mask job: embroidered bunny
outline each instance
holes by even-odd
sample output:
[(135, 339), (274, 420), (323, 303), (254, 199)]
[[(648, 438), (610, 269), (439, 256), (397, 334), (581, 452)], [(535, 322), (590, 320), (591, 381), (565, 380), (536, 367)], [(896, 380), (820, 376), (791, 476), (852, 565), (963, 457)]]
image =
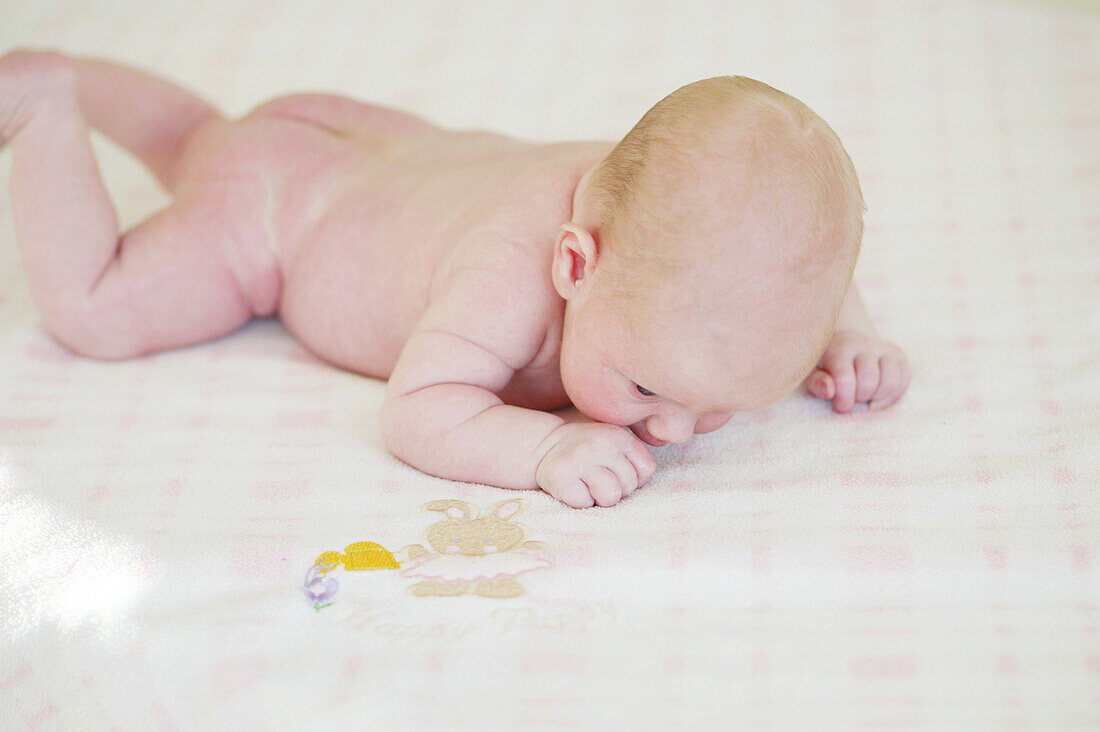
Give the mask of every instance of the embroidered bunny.
[(431, 550), (418, 544), (402, 548), (409, 560), (402, 563), (401, 575), (423, 580), (408, 588), (416, 596), (453, 596), (471, 593), (488, 597), (505, 598), (518, 596), (526, 591), (516, 578), (523, 573), (551, 566), (539, 553), (546, 546), (540, 541), (523, 541), (526, 529), (512, 520), (523, 507), (519, 499), (509, 499), (493, 505), (481, 516), (467, 503), (456, 500), (439, 500), (426, 504), (425, 509), (442, 513), (445, 517), (425, 531), (424, 536)]

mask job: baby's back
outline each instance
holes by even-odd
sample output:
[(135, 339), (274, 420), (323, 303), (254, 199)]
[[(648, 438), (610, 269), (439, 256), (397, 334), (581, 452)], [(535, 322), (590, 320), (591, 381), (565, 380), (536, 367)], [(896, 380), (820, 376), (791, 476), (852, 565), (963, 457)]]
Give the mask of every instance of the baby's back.
[(573, 190), (580, 176), (609, 150), (606, 143), (529, 144), (491, 133), (445, 131), (413, 116), (340, 98), (313, 96), (275, 100), (242, 119), (209, 131), (195, 146), (191, 188), (207, 195), (220, 188), (227, 217), (251, 218), (244, 243), (260, 238), (274, 256), (282, 283), (277, 310), (287, 328), (318, 356), (345, 368), (381, 378), (388, 377), (408, 336), (438, 286), (453, 271), (487, 255), (545, 257), (547, 273), (543, 287), (549, 288), (549, 258), (557, 226), (570, 219)]

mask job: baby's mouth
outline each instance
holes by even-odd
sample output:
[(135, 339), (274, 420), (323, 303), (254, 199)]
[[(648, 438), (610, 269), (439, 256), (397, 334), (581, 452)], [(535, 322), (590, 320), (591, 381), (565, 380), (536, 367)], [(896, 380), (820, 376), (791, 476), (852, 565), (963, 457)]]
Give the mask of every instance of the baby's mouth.
[(652, 436), (641, 422), (630, 426), (630, 428), (639, 439), (652, 446), (658, 447), (666, 445), (667, 443)]

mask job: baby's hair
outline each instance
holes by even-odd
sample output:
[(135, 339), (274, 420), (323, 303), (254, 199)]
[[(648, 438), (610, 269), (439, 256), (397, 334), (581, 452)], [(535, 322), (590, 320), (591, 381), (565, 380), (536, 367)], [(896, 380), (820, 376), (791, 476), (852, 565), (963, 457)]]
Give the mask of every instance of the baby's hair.
[[(764, 134), (808, 141), (815, 135), (820, 135), (825, 144), (807, 145), (807, 157), (813, 168), (813, 177), (825, 186), (841, 185), (847, 207), (848, 235), (857, 250), (862, 234), (862, 216), (865, 206), (855, 169), (839, 138), (829, 125), (803, 102), (764, 83), (742, 76), (720, 76), (689, 84), (673, 92), (653, 106), (597, 167), (588, 186), (589, 200), (599, 214), (603, 233), (609, 236), (633, 217), (646, 216), (635, 204), (655, 158), (690, 157), (695, 146), (712, 134), (732, 126), (749, 127)], [(776, 113), (790, 125), (775, 125)]]
[[(730, 255), (770, 262), (787, 282), (812, 280), (830, 292), (831, 307), (802, 323), (805, 351), (824, 349), (856, 262), (863, 229), (864, 201), (854, 166), (834, 130), (803, 102), (764, 83), (741, 76), (724, 76), (701, 80), (678, 89), (654, 105), (594, 170), (584, 193), (586, 207), (598, 216), (600, 257), (608, 263), (606, 294), (621, 305), (654, 313), (644, 300), (654, 297), (654, 284), (680, 281), (677, 272), (725, 271), (714, 249), (685, 251), (707, 237), (699, 233), (730, 231), (725, 211), (747, 211), (748, 223), (772, 234), (761, 238), (747, 229), (740, 238), (724, 236)], [(677, 303), (662, 296), (660, 313), (699, 308), (700, 297), (688, 297)], [(720, 287), (737, 286), (727, 279)]]

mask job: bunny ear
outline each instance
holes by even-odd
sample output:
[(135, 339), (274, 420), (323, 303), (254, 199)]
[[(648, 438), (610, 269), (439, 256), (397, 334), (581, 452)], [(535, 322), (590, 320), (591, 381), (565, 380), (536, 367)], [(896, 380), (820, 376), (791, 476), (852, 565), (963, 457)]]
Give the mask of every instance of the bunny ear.
[(491, 506), (486, 512), (486, 515), (490, 515), (505, 520), (509, 519), (519, 513), (523, 504), (519, 499), (507, 499)]
[(467, 503), (456, 500), (439, 500), (428, 503), (424, 506), (426, 510), (442, 512), (450, 519), (456, 521), (468, 519), (473, 517), (474, 513), (473, 509)]

